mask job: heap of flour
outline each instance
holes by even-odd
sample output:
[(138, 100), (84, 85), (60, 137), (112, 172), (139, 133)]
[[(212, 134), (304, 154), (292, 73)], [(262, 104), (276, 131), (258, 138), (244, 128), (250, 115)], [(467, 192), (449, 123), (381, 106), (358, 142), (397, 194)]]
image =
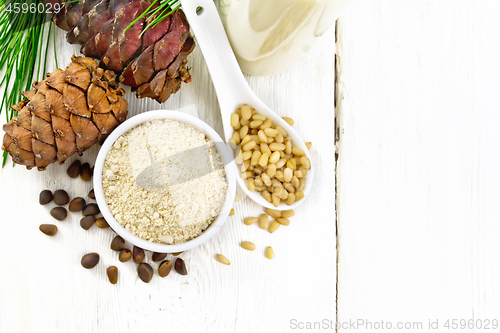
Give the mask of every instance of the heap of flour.
[[(132, 233), (146, 240), (168, 244), (178, 244), (199, 236), (218, 216), (224, 203), (228, 186), (226, 180), (223, 163), (220, 156), (203, 133), (192, 126), (170, 119), (148, 121), (132, 129), (115, 141), (106, 158), (102, 176), (105, 199), (116, 220)], [(149, 187), (137, 180), (146, 179)]]

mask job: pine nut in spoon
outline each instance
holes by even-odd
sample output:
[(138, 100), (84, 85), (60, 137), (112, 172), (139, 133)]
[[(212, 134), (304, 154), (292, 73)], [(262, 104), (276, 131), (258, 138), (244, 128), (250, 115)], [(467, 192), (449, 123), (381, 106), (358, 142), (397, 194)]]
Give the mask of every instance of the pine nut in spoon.
[[(251, 107), (255, 109), (256, 113), (272, 121), (276, 126), (278, 133), (274, 139), (279, 145), (269, 145), (270, 151), (277, 151), (270, 147), (286, 149), (282, 139), (288, 135), (292, 140), (293, 145), (302, 151), (309, 164), (304, 188), (297, 197), (301, 198), (289, 205), (278, 197), (273, 195), (267, 200), (268, 194), (257, 191), (250, 191), (247, 186), (247, 182), (253, 188), (255, 184), (239, 177), (236, 177), (238, 183), (248, 197), (262, 206), (278, 210), (293, 209), (302, 203), (310, 191), (314, 174), (314, 167), (310, 165), (311, 156), (303, 140), (295, 130), (282, 118), (275, 113), (260, 100), (249, 87), (240, 69), (232, 50), (219, 17), (216, 7), (212, 0), (181, 0), (182, 6), (200, 48), (203, 54), (212, 78), (220, 106), (224, 132), (226, 140), (232, 138), (234, 131), (238, 130), (242, 142), (250, 130), (264, 125), (263, 120), (253, 120), (253, 124), (248, 121), (253, 114)], [(249, 151), (257, 146), (257, 141), (251, 140), (245, 143), (255, 142), (247, 146), (242, 150)], [(232, 115), (239, 109), (241, 117)], [(238, 174), (245, 171), (237, 170)], [(248, 107), (242, 107), (245, 103)], [(236, 164), (232, 163), (236, 169)]]

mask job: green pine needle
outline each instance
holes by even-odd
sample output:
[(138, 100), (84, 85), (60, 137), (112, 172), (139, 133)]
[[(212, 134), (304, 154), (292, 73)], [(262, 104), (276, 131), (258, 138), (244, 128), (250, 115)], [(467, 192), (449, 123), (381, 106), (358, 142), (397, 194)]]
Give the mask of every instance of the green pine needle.
[[(0, 83), (0, 88), (3, 93), (0, 106), (0, 114), (5, 111), (6, 121), (10, 120), (18, 113), (11, 109), (11, 105), (18, 104), (23, 98), (20, 92), (31, 89), (32, 81), (41, 79), (46, 71), (48, 47), (50, 35), (53, 31), (50, 23), (46, 23), (46, 14), (42, 11), (23, 11), (23, 6), (35, 6), (39, 8), (40, 0), (0, 0), (0, 70), (4, 70), (4, 76)], [(5, 166), (8, 154), (3, 151), (2, 167)], [(21, 10), (17, 13), (12, 12), (16, 4)], [(45, 29), (45, 24), (49, 24), (49, 30)]]
[[(146, 22), (147, 21), (152, 19), (156, 13), (161, 12), (161, 14), (159, 15), (144, 28), (140, 35), (141, 37), (145, 32), (148, 28), (154, 28), (158, 23), (162, 21), (168, 16), (172, 14), (173, 12), (181, 7), (179, 0), (158, 0), (154, 0), (152, 4), (138, 17), (134, 21), (130, 23), (124, 31), (125, 32), (130, 28), (138, 21), (147, 16)], [(161, 2), (156, 8), (151, 8), (159, 1)], [(167, 12), (170, 8), (171, 10)]]

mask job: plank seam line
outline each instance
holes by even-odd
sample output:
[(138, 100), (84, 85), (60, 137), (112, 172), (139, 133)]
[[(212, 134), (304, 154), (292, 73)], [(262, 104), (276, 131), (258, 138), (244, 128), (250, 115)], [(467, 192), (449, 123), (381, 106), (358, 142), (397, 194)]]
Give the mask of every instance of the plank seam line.
[[(338, 162), (340, 151), (341, 130), (342, 110), (343, 91), (341, 91), (341, 62), (340, 55), (342, 48), (341, 34), (340, 30), (342, 25), (340, 17), (335, 24), (335, 47), (334, 70), (335, 79), (334, 86), (334, 127), (335, 131), (334, 135), (335, 157), (335, 228), (336, 250), (336, 279), (335, 302), (335, 322), (339, 323), (339, 256), (340, 252), (339, 231), (339, 199), (338, 195), (339, 173)], [(339, 331), (336, 324), (335, 326), (335, 332)]]

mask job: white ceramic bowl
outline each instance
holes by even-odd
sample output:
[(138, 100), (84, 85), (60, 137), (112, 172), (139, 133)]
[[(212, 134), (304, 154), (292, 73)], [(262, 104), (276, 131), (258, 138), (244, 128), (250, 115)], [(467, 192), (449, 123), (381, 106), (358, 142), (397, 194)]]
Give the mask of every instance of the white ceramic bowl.
[(228, 183), (228, 187), (224, 204), (218, 216), (215, 220), (200, 236), (181, 244), (173, 245), (169, 245), (152, 242), (141, 238), (131, 233), (118, 223), (110, 211), (105, 199), (102, 186), (102, 172), (105, 159), (111, 147), (118, 138), (133, 128), (145, 122), (156, 119), (170, 119), (191, 125), (205, 134), (211, 141), (218, 142), (223, 142), (219, 135), (207, 124), (199, 119), (184, 113), (176, 111), (162, 110), (143, 112), (127, 120), (116, 128), (108, 137), (99, 152), (95, 164), (93, 180), (96, 200), (103, 216), (114, 231), (126, 240), (135, 245), (144, 249), (161, 253), (172, 253), (184, 251), (191, 249), (203, 243), (212, 237), (223, 225), (228, 216), (233, 205), (236, 191), (236, 170), (232, 155), (232, 151), (228, 149), (217, 149), (225, 165), (226, 179)]

